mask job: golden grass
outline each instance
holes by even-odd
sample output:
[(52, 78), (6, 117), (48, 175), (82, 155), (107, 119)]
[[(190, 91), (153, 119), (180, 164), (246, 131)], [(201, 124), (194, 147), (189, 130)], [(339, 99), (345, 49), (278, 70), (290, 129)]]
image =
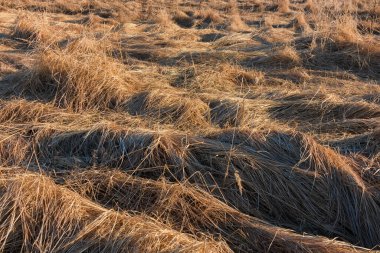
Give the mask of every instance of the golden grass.
[[(320, 252), (328, 252), (332, 250), (339, 250), (343, 252), (349, 252), (354, 249), (349, 246), (339, 242), (327, 241), (322, 237), (315, 237), (299, 236), (292, 232), (284, 229), (276, 230), (271, 226), (258, 219), (243, 215), (213, 197), (208, 193), (187, 183), (170, 183), (166, 181), (156, 181), (130, 176), (120, 172), (101, 170), (90, 172), (73, 173), (64, 179), (68, 187), (81, 194), (89, 197), (109, 207), (117, 206), (125, 210), (133, 210), (146, 213), (175, 227), (194, 233), (202, 234), (206, 231), (215, 235), (223, 234), (231, 248), (237, 251), (241, 250), (246, 251), (252, 250), (265, 251), (270, 240), (272, 251), (282, 250), (304, 252), (311, 250), (316, 250)], [(238, 228), (243, 230), (234, 236), (230, 235)], [(130, 196), (138, 196), (138, 198), (130, 198)], [(107, 189), (107, 191), (100, 191), (100, 189)]]
[[(64, 188), (57, 185), (50, 179), (41, 175), (3, 171), (1, 181), (1, 190), (2, 194), (0, 202), (3, 227), (0, 231), (1, 243), (1, 249), (5, 251), (17, 251), (27, 248), (31, 250), (48, 251), (93, 251), (98, 250), (118, 252), (132, 251), (157, 252), (171, 252), (175, 251), (188, 252), (224, 252), (230, 252), (226, 244), (212, 241), (198, 241), (190, 236), (173, 230), (143, 215), (136, 215), (108, 210)], [(18, 197), (14, 198), (15, 193)]]
[(373, 252), (380, 249), (380, 176), (380, 86), (379, 7), (374, 0), (352, 1), (330, 0), (295, 1), (275, 0), (149, 1), (0, 0), (0, 252), (306, 252)]
[[(41, 100), (50, 100), (55, 104), (60, 107), (70, 108), (76, 111), (91, 108), (113, 108), (124, 101), (130, 92), (134, 90), (135, 80), (131, 77), (123, 66), (106, 55), (98, 54), (90, 54), (92, 44), (81, 43), (63, 50), (59, 49), (55, 50), (47, 49), (40, 52), (32, 69), (26, 71), (16, 88), (22, 94), (29, 96), (33, 96)], [(112, 76), (112, 78), (107, 77)]]
[(278, 11), (284, 13), (286, 13), (290, 11), (290, 1), (288, 0), (278, 0)]
[(27, 43), (31, 45), (37, 43), (50, 44), (54, 43), (54, 32), (51, 28), (47, 21), (46, 17), (40, 16), (41, 17), (36, 17), (30, 13), (25, 13), (18, 16), (12, 35), (14, 38), (22, 40)]
[(230, 0), (230, 13), (231, 11), (230, 18), (230, 30), (234, 31), (235, 32), (249, 31), (250, 29), (242, 19), (240, 15), (238, 5), (236, 1), (237, 0)]

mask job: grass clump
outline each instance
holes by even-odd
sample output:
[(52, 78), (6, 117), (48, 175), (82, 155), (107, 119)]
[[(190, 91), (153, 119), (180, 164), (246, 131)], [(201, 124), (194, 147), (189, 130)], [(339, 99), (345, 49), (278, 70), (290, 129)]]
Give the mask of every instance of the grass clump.
[(24, 72), (19, 82), (17, 89), (20, 93), (29, 96), (34, 96), (41, 100), (49, 100), (60, 107), (70, 108), (75, 111), (81, 111), (87, 109), (99, 109), (114, 108), (121, 104), (134, 88), (136, 81), (129, 75), (124, 66), (114, 60), (106, 55), (102, 54), (88, 53), (92, 50), (90, 44), (90, 49), (85, 52), (81, 50), (84, 47), (70, 47), (63, 49), (51, 50), (53, 49), (42, 50), (38, 55), (34, 67)]

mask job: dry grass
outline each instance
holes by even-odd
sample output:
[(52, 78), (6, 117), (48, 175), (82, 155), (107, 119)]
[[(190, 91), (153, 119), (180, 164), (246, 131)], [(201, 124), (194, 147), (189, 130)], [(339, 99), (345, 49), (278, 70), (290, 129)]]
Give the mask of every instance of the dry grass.
[[(185, 183), (169, 183), (165, 181), (155, 181), (129, 176), (121, 172), (98, 170), (99, 171), (76, 173), (65, 178), (65, 184), (75, 191), (109, 207), (117, 206), (125, 210), (133, 210), (146, 213), (173, 226), (192, 233), (202, 234), (206, 231), (215, 235), (223, 234), (233, 249), (237, 251), (247, 251), (252, 250), (265, 251), (271, 243), (270, 251), (276, 252), (279, 250), (289, 252), (306, 252), (310, 250), (316, 250), (320, 252), (328, 252), (332, 250), (344, 252), (349, 252), (354, 249), (347, 245), (332, 241), (328, 242), (324, 237), (302, 237), (283, 229), (278, 230), (260, 220), (241, 214), (213, 197), (208, 193)], [(241, 232), (231, 236), (237, 228), (241, 228)], [(106, 191), (99, 189), (107, 189)]]
[(380, 249), (380, 128), (380, 79), (379, 6), (376, 0), (353, 1), (333, 0), (284, 1), (276, 0), (149, 1), (0, 0), (0, 252), (245, 252), (373, 252)]
[(290, 11), (290, 1), (288, 0), (278, 0), (278, 11), (284, 13), (286, 13)]
[(36, 43), (43, 44), (50, 44), (54, 43), (54, 36), (56, 36), (50, 26), (46, 18), (42, 16), (38, 17), (35, 16), (30, 13), (25, 13), (18, 15), (16, 23), (12, 35), (15, 38), (21, 40), (26, 43), (32, 46), (33, 44), (36, 45)]
[(88, 43), (80, 43), (62, 50), (58, 49), (56, 50), (47, 49), (40, 52), (32, 69), (25, 71), (22, 78), (14, 89), (24, 95), (34, 97), (40, 100), (50, 100), (55, 104), (60, 107), (70, 108), (76, 111), (92, 108), (113, 108), (124, 102), (129, 93), (134, 90), (135, 80), (131, 77), (123, 66), (105, 55), (90, 53), (90, 51), (94, 51), (93, 45)]
[(302, 63), (302, 59), (297, 51), (293, 47), (286, 45), (278, 48), (274, 48), (266, 57), (261, 58), (256, 61), (256, 64), (265, 65), (273, 67), (278, 66), (282, 68), (287, 67), (293, 67), (300, 66)]
[(307, 33), (311, 31), (311, 29), (307, 21), (306, 20), (305, 16), (302, 12), (301, 14), (297, 15), (294, 21), (294, 26), (297, 32)]
[(242, 19), (240, 15), (238, 5), (236, 1), (237, 0), (230, 0), (230, 13), (231, 11), (230, 18), (230, 30), (237, 32), (249, 31), (251, 29), (247, 25)]
[[(225, 244), (212, 241), (198, 241), (190, 236), (173, 230), (143, 215), (136, 215), (108, 210), (68, 190), (57, 185), (50, 179), (43, 176), (25, 172), (19, 173), (6, 171), (2, 171), (1, 186), (2, 195), (0, 202), (3, 228), (0, 230), (1, 246), (2, 251), (21, 251), (26, 248), (33, 250), (54, 252), (59, 251), (93, 251), (97, 250), (119, 252), (133, 251), (156, 252), (171, 252), (175, 251), (188, 252), (231, 252)], [(14, 198), (15, 193), (18, 197)]]

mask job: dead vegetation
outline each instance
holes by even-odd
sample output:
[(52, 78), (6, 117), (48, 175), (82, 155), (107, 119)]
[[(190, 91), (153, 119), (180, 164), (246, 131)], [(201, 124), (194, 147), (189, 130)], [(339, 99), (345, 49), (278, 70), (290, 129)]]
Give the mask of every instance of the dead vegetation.
[(115, 1), (95, 0), (87, 1), (0, 0), (0, 193), (0, 251), (5, 252), (328, 252), (369, 252), (380, 250), (380, 96), (379, 79), (380, 47), (378, 30), (380, 13), (376, 0), (355, 1), (327, 0), (290, 1), (286, 0), (260, 1), (213, 0), (209, 1)]
[(97, 108), (113, 108), (122, 103), (134, 87), (136, 81), (128, 73), (124, 66), (103, 54), (89, 52), (97, 49), (91, 49), (92, 45), (90, 45), (90, 49), (81, 45), (56, 50), (47, 49), (41, 51), (37, 57), (37, 63), (30, 69), (25, 71), (18, 83), (10, 92), (18, 91), (17, 92), (28, 97), (34, 97), (39, 100), (47, 101), (51, 101), (59, 107), (69, 108), (75, 111), (80, 111), (84, 109)]
[[(134, 251), (155, 252), (159, 251), (166, 252), (180, 251), (189, 252), (231, 252), (226, 244), (213, 241), (199, 240), (190, 236), (172, 229), (143, 215), (136, 215), (108, 210), (56, 184), (46, 177), (26, 172), (22, 173), (6, 171), (2, 171), (1, 188), (2, 195), (0, 200), (2, 221), (4, 228), (0, 231), (1, 237), (1, 250), (6, 251), (22, 251), (25, 247), (31, 250), (50, 251), (93, 251), (97, 250), (119, 252)], [(14, 198), (15, 194), (19, 197)]]
[(42, 16), (38, 18), (33, 16), (30, 14), (24, 14), (18, 16), (12, 35), (16, 39), (20, 40), (28, 46), (35, 46), (38, 44), (44, 44), (46, 45), (54, 43), (54, 36), (56, 36), (48, 23), (48, 20)]

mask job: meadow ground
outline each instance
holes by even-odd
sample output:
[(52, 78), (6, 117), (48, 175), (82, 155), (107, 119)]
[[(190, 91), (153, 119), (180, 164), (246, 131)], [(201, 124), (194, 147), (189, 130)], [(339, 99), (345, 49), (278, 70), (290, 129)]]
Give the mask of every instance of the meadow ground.
[(0, 0), (0, 252), (322, 252), (366, 252), (380, 250), (380, 2), (376, 0), (210, 0), (206, 1), (80, 0)]

